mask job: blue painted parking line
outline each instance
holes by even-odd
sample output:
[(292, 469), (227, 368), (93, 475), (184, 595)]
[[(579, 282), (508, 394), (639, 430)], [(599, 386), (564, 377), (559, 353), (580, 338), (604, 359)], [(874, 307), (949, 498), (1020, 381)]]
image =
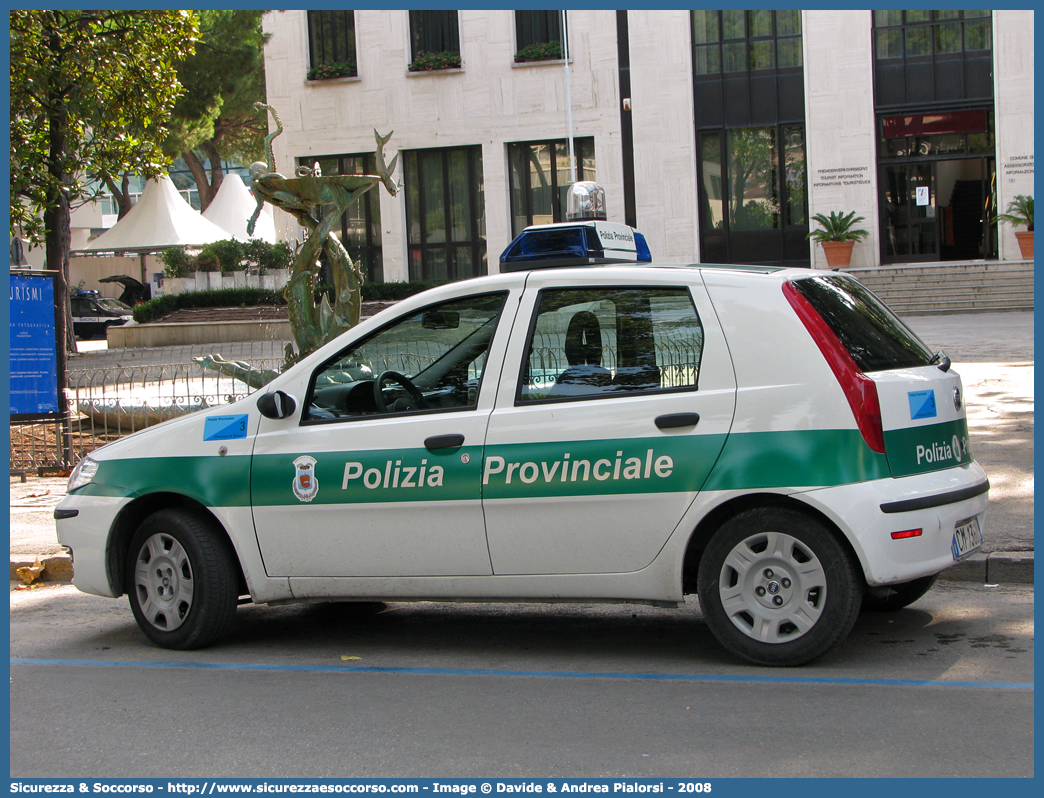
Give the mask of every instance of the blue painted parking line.
[(378, 674), (430, 675), (443, 676), (488, 676), (565, 679), (634, 680), (688, 682), (727, 682), (857, 686), (870, 685), (904, 687), (950, 687), (1016, 690), (1034, 690), (1034, 683), (833, 677), (755, 675), (679, 674), (506, 670), (488, 669), (357, 666), (186, 662), (10, 658), (11, 665), (53, 665), (99, 667), (177, 668), (206, 670)]

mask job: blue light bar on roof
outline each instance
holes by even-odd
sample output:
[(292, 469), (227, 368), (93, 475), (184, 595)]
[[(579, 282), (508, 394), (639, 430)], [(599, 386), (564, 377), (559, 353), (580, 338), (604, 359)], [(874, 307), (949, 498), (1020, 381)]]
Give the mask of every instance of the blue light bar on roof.
[(651, 262), (651, 253), (643, 235), (627, 225), (598, 221), (585, 221), (573, 223), (534, 226), (527, 228), (509, 244), (500, 257), (500, 271), (507, 272), (543, 268), (596, 265), (622, 263)]

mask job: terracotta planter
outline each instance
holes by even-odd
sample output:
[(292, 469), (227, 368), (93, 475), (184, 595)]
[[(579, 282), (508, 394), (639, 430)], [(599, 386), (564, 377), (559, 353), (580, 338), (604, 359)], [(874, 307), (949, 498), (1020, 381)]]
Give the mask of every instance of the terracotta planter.
[(850, 240), (848, 241), (826, 241), (820, 242), (823, 248), (829, 268), (844, 268), (849, 266), (855, 241)]
[(1034, 231), (1016, 231), (1015, 233), (1020, 249), (1022, 257), (1026, 259), (1034, 259)]

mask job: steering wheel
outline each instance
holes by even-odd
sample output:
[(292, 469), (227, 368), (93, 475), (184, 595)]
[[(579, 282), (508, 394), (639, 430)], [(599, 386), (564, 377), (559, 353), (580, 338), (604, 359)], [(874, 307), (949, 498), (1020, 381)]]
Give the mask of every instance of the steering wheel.
[[(390, 408), (385, 401), (382, 388), (385, 381), (392, 381), (398, 383), (409, 395), (413, 399), (413, 404), (403, 407), (395, 407), (395, 412), (425, 408), (427, 404), (420, 390), (404, 375), (395, 371), (386, 371), (379, 374), (374, 383), (374, 400), (379, 412), (384, 413), (390, 412)], [(396, 400), (395, 405), (399, 405), (402, 400)]]

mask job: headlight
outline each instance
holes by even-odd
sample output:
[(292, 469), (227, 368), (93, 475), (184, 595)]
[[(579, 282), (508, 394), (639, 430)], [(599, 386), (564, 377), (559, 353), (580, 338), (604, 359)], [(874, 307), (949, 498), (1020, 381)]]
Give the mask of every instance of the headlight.
[(84, 456), (74, 468), (70, 476), (66, 492), (70, 493), (89, 484), (93, 479), (97, 472), (99, 465), (98, 461), (94, 460), (89, 456)]

